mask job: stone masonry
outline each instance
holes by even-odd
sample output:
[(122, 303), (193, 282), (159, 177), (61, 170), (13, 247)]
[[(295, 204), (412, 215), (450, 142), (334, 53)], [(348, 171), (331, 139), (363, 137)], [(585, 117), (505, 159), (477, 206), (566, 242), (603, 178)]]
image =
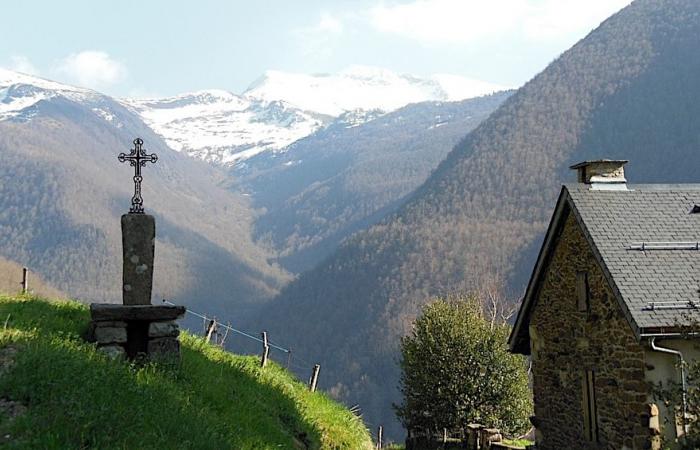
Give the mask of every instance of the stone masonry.
[(121, 218), (123, 253), (123, 305), (146, 305), (151, 304), (154, 258), (155, 228), (155, 220), (153, 216), (145, 214), (124, 214)]
[[(549, 264), (530, 322), (531, 353), (534, 384), (535, 416), (533, 420), (537, 425), (538, 450), (557, 450), (569, 448), (588, 449), (650, 449), (653, 441), (648, 425), (649, 415), (648, 395), (650, 388), (645, 381), (644, 349), (637, 341), (615, 297), (574, 216), (569, 214)], [(589, 442), (584, 434), (584, 390), (586, 371), (594, 371), (599, 437), (597, 442)], [(580, 271), (588, 273), (589, 309), (581, 312), (577, 302), (577, 275)]]
[(99, 349), (111, 356), (135, 358), (148, 355), (151, 359), (177, 358), (179, 354), (179, 329), (175, 320), (183, 315), (185, 311), (184, 307), (160, 306), (126, 306), (106, 304), (91, 304), (91, 319), (90, 340), (96, 342)]

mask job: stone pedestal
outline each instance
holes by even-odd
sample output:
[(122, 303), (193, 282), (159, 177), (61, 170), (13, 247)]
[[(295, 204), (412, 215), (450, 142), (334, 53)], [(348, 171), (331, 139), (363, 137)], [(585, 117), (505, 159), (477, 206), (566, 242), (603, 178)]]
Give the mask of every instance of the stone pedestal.
[(124, 305), (151, 305), (155, 236), (155, 220), (153, 216), (142, 214), (133, 214), (129, 213), (121, 216), (123, 255), (123, 283), (122, 288)]
[(155, 220), (153, 216), (137, 213), (131, 213), (121, 216), (123, 255), (123, 305), (94, 303), (90, 305), (91, 321), (89, 341), (96, 342), (99, 349), (114, 357), (124, 356), (131, 359), (145, 357), (150, 359), (169, 358), (179, 358), (179, 329), (175, 320), (185, 315), (185, 307), (162, 305), (151, 305), (151, 298), (153, 278), (155, 234)]
[(179, 328), (175, 320), (185, 315), (185, 308), (180, 306), (158, 305), (121, 305), (92, 303), (90, 307), (91, 317), (90, 340), (97, 343), (99, 349), (114, 357), (124, 356), (129, 358), (146, 357), (152, 359), (179, 359)]

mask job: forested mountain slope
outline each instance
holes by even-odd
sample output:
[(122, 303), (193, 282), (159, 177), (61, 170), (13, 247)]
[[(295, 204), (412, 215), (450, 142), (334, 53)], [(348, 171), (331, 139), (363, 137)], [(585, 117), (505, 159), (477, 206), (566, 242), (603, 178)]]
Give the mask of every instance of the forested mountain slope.
[[(289, 285), (262, 315), (272, 335), (319, 357), (324, 368), (323, 383), (350, 404), (359, 403), (370, 423), (392, 423), (391, 401), (396, 401), (397, 366), (395, 359), (399, 336), (407, 332), (411, 321), (428, 297), (452, 291), (476, 289), (482, 277), (500, 273), (508, 282), (512, 293), (522, 292), (562, 182), (574, 180), (566, 167), (581, 160), (601, 157), (629, 159), (628, 178), (634, 182), (696, 182), (700, 180), (700, 87), (696, 79), (700, 68), (700, 2), (693, 0), (638, 0), (602, 24), (513, 95), (481, 125), (460, 142), (405, 205), (387, 219), (351, 237), (324, 262)], [(396, 421), (389, 433), (399, 437)]]
[(272, 296), (287, 277), (283, 271), (267, 263), (268, 254), (251, 241), (252, 215), (245, 200), (221, 187), (222, 174), (206, 164), (172, 151), (138, 117), (110, 98), (94, 92), (64, 95), (60, 90), (45, 90), (40, 79), (34, 84), (27, 84), (26, 76), (4, 91), (4, 104), (21, 103), (21, 97), (39, 100), (0, 121), (0, 181), (0, 254), (29, 267), (43, 275), (49, 283), (73, 297), (88, 301), (120, 301), (121, 237), (119, 216), (128, 211), (133, 190), (133, 168), (118, 162), (117, 154), (129, 151), (136, 136), (143, 137), (147, 151), (158, 153), (159, 161), (144, 168), (143, 193), (146, 211), (157, 218), (157, 234), (154, 297), (166, 296), (190, 305), (206, 300), (209, 309), (247, 305)]
[(373, 119), (364, 111), (359, 119), (356, 112), (345, 114), (326, 128), (293, 144), (281, 154), (264, 153), (248, 160), (235, 168), (231, 175), (239, 182), (237, 188), (249, 193), (254, 205), (263, 211), (255, 225), (256, 237), (270, 243), (280, 252), (280, 262), (290, 271), (299, 272), (312, 267), (338, 246), (341, 240), (358, 230), (381, 219), (395, 208), (402, 198), (421, 184), (465, 133), (475, 127), (500, 105), (513, 91), (508, 91), (457, 102), (425, 102), (413, 104)]

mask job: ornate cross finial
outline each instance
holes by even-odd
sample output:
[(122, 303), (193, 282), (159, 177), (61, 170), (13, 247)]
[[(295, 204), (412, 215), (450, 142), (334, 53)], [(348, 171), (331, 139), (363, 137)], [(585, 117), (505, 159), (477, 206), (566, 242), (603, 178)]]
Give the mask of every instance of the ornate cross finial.
[(143, 201), (141, 194), (141, 183), (142, 179), (141, 172), (141, 167), (146, 165), (146, 162), (155, 163), (158, 158), (156, 154), (152, 154), (148, 155), (142, 147), (143, 143), (142, 139), (138, 138), (133, 141), (134, 147), (129, 155), (123, 153), (119, 154), (118, 159), (121, 162), (129, 161), (131, 166), (135, 168), (135, 174), (133, 178), (135, 186), (135, 192), (132, 198), (132, 205), (128, 213), (140, 214), (144, 214)]

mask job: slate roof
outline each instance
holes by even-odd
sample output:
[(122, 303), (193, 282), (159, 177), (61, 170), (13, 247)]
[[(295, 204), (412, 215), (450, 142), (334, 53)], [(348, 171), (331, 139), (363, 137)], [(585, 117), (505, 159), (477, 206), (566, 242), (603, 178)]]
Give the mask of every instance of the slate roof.
[[(700, 205), (700, 185), (627, 185), (628, 190), (595, 190), (584, 184), (570, 184), (563, 187), (554, 215), (509, 341), (512, 351), (528, 353), (529, 339), (528, 335), (529, 315), (534, 304), (537, 288), (545, 272), (548, 255), (556, 244), (556, 230), (565, 221), (568, 210), (574, 214), (638, 338), (648, 335), (678, 331), (678, 325), (700, 318), (700, 213), (690, 214), (694, 205)], [(697, 304), (697, 309), (690, 307), (688, 301)]]

